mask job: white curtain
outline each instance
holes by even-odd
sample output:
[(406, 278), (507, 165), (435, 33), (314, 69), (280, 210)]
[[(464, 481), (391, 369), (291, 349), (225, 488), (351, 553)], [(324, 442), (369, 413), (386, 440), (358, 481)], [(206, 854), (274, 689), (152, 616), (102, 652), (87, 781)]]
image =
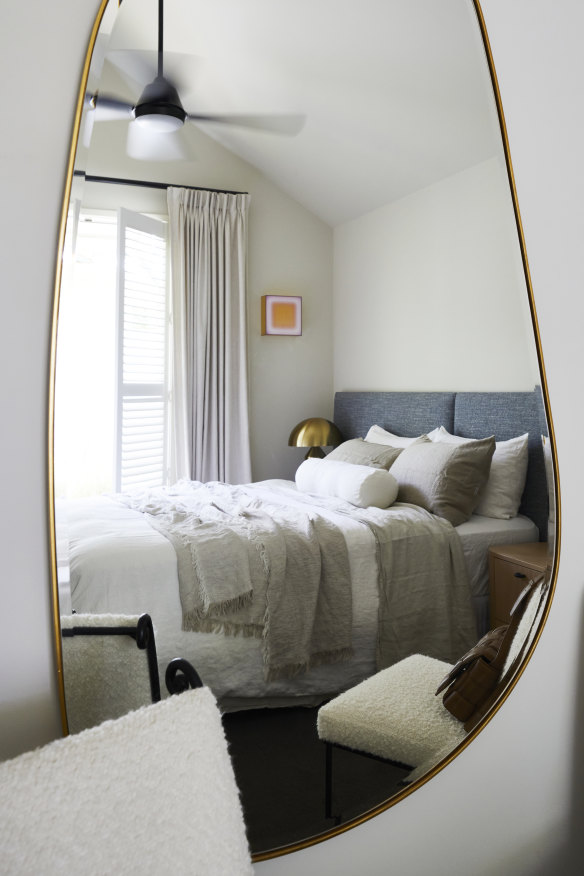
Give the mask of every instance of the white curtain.
[(173, 323), (173, 422), (171, 430), (171, 479), (176, 480), (182, 477), (203, 481), (217, 480), (233, 483), (242, 483), (251, 481), (248, 402), (246, 316), (246, 268), (248, 195), (219, 193), (170, 187), (168, 191)]

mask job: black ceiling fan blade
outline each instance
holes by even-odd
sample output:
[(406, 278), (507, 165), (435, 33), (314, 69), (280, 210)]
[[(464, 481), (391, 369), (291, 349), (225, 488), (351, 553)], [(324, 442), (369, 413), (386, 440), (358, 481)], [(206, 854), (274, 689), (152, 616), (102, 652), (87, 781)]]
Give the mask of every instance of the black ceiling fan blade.
[(85, 148), (89, 147), (91, 141), (95, 119), (95, 105), (93, 101), (93, 95), (86, 93), (84, 100), (84, 106), (81, 126), (80, 139), (82, 144)]
[[(158, 55), (157, 51), (139, 50), (115, 50), (108, 53), (106, 57), (106, 64), (111, 65), (111, 71), (115, 73), (132, 93), (138, 95), (146, 83), (154, 79), (158, 74)], [(195, 80), (200, 71), (201, 61), (199, 57), (184, 53), (164, 52), (164, 75), (166, 79), (172, 82), (179, 92), (188, 90), (189, 83)]]
[(261, 130), (282, 135), (293, 136), (299, 133), (304, 126), (306, 119), (305, 115), (283, 114), (223, 114), (187, 113), (187, 119), (194, 122), (203, 122), (224, 124)]
[(131, 93), (139, 94), (145, 83), (150, 81), (157, 75), (157, 53), (152, 51), (134, 50), (115, 50), (107, 53), (106, 58), (106, 63), (121, 79), (129, 89)]
[(107, 95), (96, 94), (86, 94), (84, 104), (83, 127), (81, 137), (83, 145), (88, 148), (90, 144), (93, 132), (94, 123), (108, 121), (130, 121), (133, 117), (133, 107), (128, 103)]
[(90, 104), (96, 112), (97, 120), (104, 120), (127, 119), (132, 118), (133, 104), (111, 95), (103, 94), (98, 92), (90, 99)]

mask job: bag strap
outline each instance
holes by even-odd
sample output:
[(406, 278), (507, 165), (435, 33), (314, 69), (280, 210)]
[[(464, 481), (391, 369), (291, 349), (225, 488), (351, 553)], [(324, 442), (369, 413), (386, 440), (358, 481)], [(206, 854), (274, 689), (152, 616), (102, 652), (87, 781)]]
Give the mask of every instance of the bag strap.
[(453, 681), (479, 657), (484, 659), (491, 665), (498, 653), (504, 640), (508, 625), (504, 625), (488, 632), (481, 638), (477, 644), (454, 664), (441, 682), (436, 691), (437, 696), (454, 682)]
[(491, 666), (496, 669), (502, 669), (509, 653), (514, 638), (529, 602), (529, 598), (535, 589), (543, 579), (543, 574), (536, 579), (531, 579), (521, 592), (515, 602), (510, 613), (510, 622), (496, 657), (491, 662)]

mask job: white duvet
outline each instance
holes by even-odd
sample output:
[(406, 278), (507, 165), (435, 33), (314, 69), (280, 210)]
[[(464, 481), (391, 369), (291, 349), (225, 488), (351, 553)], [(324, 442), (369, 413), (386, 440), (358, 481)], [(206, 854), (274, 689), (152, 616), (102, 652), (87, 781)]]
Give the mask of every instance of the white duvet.
[[(170, 659), (180, 656), (190, 660), (224, 707), (241, 705), (240, 700), (306, 696), (311, 701), (344, 687), (358, 682), (375, 670), (375, 658), (378, 598), (374, 539), (370, 530), (348, 517), (335, 514), (335, 522), (341, 525), (348, 548), (353, 594), (353, 657), (351, 661), (314, 668), (300, 678), (265, 682), (260, 643), (257, 639), (181, 631), (182, 614), (178, 584), (176, 554), (169, 541), (150, 526), (144, 516), (104, 496), (65, 502), (57, 510), (68, 534), (71, 607), (79, 613), (150, 613), (155, 627), (158, 661), (162, 674)], [(295, 487), (288, 481), (266, 482), (266, 497), (274, 498), (268, 484), (277, 483), (293, 494)]]
[[(282, 704), (289, 698), (305, 697), (307, 702), (318, 702), (327, 696), (352, 686), (375, 672), (378, 607), (378, 581), (375, 544), (371, 530), (356, 519), (319, 508), (319, 513), (329, 516), (342, 530), (348, 548), (353, 595), (353, 659), (341, 663), (315, 667), (300, 678), (265, 681), (260, 643), (257, 639), (182, 631), (176, 555), (171, 543), (148, 523), (145, 517), (106, 496), (71, 501), (58, 505), (57, 514), (60, 526), (66, 528), (72, 608), (80, 613), (150, 613), (154, 623), (161, 678), (170, 659), (179, 655), (191, 661), (225, 709), (257, 704)], [(489, 544), (502, 542), (504, 529), (513, 530), (513, 521), (491, 521), (487, 518), (478, 518), (478, 523), (463, 524), (462, 542), (474, 594), (484, 591), (487, 563), (485, 554)], [(275, 489), (283, 502), (304, 505), (306, 497), (298, 496), (295, 485), (288, 481), (270, 481), (253, 485), (255, 490), (273, 502)], [(534, 540), (533, 525), (525, 520), (508, 540)]]

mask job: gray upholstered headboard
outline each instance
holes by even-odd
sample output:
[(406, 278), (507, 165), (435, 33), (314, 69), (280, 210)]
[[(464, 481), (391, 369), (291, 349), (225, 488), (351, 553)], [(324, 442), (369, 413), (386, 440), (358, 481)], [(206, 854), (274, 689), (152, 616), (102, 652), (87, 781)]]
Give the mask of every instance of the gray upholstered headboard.
[(335, 394), (334, 421), (345, 439), (365, 436), (371, 425), (377, 424), (398, 435), (416, 436), (442, 425), (451, 433), (470, 438), (481, 438), (494, 434), (496, 440), (505, 440), (529, 432), (529, 460), (527, 478), (520, 511), (535, 522), (540, 532), (540, 540), (547, 541), (548, 523), (548, 492), (541, 436), (548, 433), (541, 390), (537, 387), (531, 392), (340, 392)]

